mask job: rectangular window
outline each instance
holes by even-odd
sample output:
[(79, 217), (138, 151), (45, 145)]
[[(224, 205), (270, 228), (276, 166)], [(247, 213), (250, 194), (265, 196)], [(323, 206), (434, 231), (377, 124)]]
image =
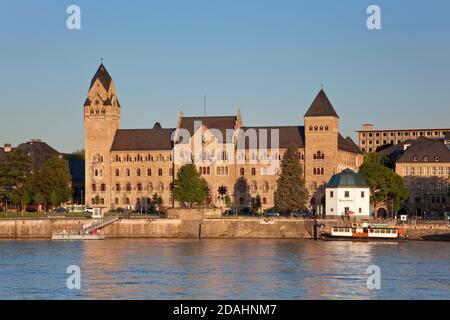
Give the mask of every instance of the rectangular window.
[(359, 213), (362, 213), (362, 208), (359, 208)]
[(416, 168), (412, 167), (414, 166), (410, 167), (410, 175), (414, 175), (415, 171), (414, 169)]
[(431, 170), (431, 175), (436, 175), (436, 167), (432, 167)]
[(424, 167), (423, 169), (423, 173), (425, 176), (428, 175), (428, 167)]
[(349, 198), (349, 191), (345, 191), (345, 198)]
[(334, 192), (332, 191), (330, 191), (330, 198), (333, 198), (334, 194)]
[(418, 167), (417, 170), (417, 175), (421, 175), (421, 167)]
[(407, 167), (403, 167), (403, 168), (402, 172), (405, 177), (407, 174)]
[(365, 196), (365, 192), (363, 191), (361, 191), (361, 198), (364, 198)]
[(438, 175), (442, 175), (443, 173), (443, 167), (439, 167), (438, 170)]

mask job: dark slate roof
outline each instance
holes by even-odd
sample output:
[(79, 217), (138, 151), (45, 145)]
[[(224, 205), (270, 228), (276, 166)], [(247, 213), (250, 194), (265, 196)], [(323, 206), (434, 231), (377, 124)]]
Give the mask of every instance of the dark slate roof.
[[(33, 168), (40, 168), (47, 161), (54, 156), (63, 156), (58, 151), (51, 147), (46, 143), (39, 140), (33, 140), (28, 142), (20, 144), (16, 147), (11, 149), (11, 152), (17, 150), (22, 150), (26, 154), (31, 157), (32, 164)], [(4, 152), (4, 148), (0, 148), (0, 159), (4, 157), (7, 153)]]
[[(296, 145), (299, 149), (304, 147), (304, 126), (264, 126), (262, 127), (240, 127), (244, 131), (240, 131), (240, 134), (244, 134), (253, 128), (256, 132), (258, 145), (256, 146), (259, 148), (260, 137), (260, 133), (262, 130), (266, 130), (267, 141), (267, 145), (263, 147), (271, 148), (271, 129), (279, 129), (279, 148), (285, 149), (291, 144)], [(249, 147), (249, 138), (245, 138), (245, 148), (248, 149)], [(241, 143), (238, 147), (238, 149), (244, 147)], [(238, 137), (238, 139), (244, 139), (242, 138)]]
[[(421, 137), (409, 147), (398, 160), (397, 162), (401, 163), (420, 162), (424, 162), (424, 157), (428, 157), (428, 162), (446, 163), (450, 163), (450, 151), (446, 145), (444, 144), (443, 140), (430, 139), (423, 137)], [(435, 161), (435, 157), (439, 157), (439, 161)], [(415, 157), (417, 157), (417, 161), (413, 161)]]
[(150, 150), (172, 150), (172, 142), (171, 138), (172, 132), (176, 129), (170, 128), (166, 128), (164, 129), (121, 129), (117, 130), (114, 139), (111, 149), (111, 151), (127, 151)]
[(337, 188), (341, 187), (346, 188), (354, 187), (355, 188), (359, 188), (363, 187), (364, 188), (369, 187), (366, 181), (363, 176), (359, 173), (357, 173), (350, 169), (346, 169), (341, 172), (332, 176), (326, 187), (329, 188)]
[(339, 118), (331, 103), (328, 98), (323, 89), (321, 89), (305, 115), (305, 117), (331, 116)]
[(91, 89), (97, 79), (99, 79), (103, 87), (108, 91), (111, 83), (112, 82), (112, 78), (111, 77), (106, 69), (103, 64), (100, 64), (100, 65), (97, 71), (92, 79), (89, 90), (90, 89)]
[(338, 141), (338, 149), (342, 151), (344, 151), (362, 154), (361, 150), (360, 149), (353, 141), (350, 137), (344, 138), (339, 132)]
[(409, 139), (411, 140), (405, 140), (398, 144), (391, 145), (379, 151), (377, 151), (377, 154), (384, 156), (388, 156), (390, 157), (397, 158), (402, 155), (404, 151), (406, 146), (414, 143), (417, 141)]
[(194, 121), (201, 121), (203, 125), (210, 129), (218, 129), (222, 134), (224, 141), (226, 138), (226, 129), (234, 129), (237, 116), (209, 116), (205, 117), (199, 116), (197, 117), (183, 117), (181, 120), (180, 128), (186, 129), (190, 132), (191, 136), (194, 134)]

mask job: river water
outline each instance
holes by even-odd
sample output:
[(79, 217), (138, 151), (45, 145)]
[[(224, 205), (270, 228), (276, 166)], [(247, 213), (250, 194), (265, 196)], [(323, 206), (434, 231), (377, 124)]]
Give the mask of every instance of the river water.
[[(0, 299), (450, 299), (450, 242), (427, 242), (375, 243), (301, 240), (171, 239), (118, 239), (101, 241), (67, 242), (23, 240), (0, 240)], [(80, 267), (81, 289), (67, 289), (67, 268), (72, 264)], [(367, 283), (369, 265), (380, 267), (380, 289), (369, 289)]]

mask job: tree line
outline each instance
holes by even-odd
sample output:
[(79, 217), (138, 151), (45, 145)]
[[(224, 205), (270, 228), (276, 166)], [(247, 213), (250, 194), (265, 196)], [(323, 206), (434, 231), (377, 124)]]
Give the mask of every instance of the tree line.
[(70, 200), (72, 196), (71, 181), (71, 177), (68, 164), (66, 160), (56, 156), (49, 158), (41, 167), (33, 168), (31, 158), (23, 151), (17, 149), (4, 155), (0, 162), (0, 196), (3, 204), (14, 205), (24, 211), (28, 205), (32, 204), (39, 205), (43, 205), (45, 211), (48, 205), (55, 207)]

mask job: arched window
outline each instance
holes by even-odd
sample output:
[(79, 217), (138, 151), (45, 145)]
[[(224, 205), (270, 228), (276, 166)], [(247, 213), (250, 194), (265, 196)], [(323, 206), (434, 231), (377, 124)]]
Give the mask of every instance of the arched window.
[(147, 189), (150, 193), (151, 192), (153, 191), (153, 187), (152, 183), (149, 183), (147, 187)]
[(92, 184), (92, 191), (95, 192), (97, 191), (97, 188), (95, 184)]
[(107, 191), (106, 190), (106, 185), (105, 184), (101, 184), (101, 186), (100, 190), (103, 192)]
[(130, 169), (126, 169), (126, 175), (129, 176), (130, 176)]
[(141, 176), (141, 171), (142, 170), (138, 169), (136, 170), (136, 174), (138, 177)]
[(115, 176), (119, 176), (120, 174), (120, 170), (119, 169), (115, 169)]
[(318, 126), (315, 126), (314, 129), (314, 131), (318, 131)]
[(313, 175), (316, 175), (316, 168), (313, 168)]
[(161, 184), (159, 184), (158, 189), (160, 191), (164, 191), (164, 186), (161, 182)]
[(320, 131), (323, 131), (323, 126), (320, 126)]
[(99, 175), (99, 173), (97, 169), (94, 170), (94, 175), (97, 176)]
[(265, 205), (267, 204), (267, 200), (264, 196), (262, 199), (262, 204)]
[(163, 171), (160, 167), (158, 170), (158, 176), (162, 176), (163, 175)]
[(325, 126), (325, 131), (328, 131), (329, 129), (328, 125)]
[(104, 205), (105, 203), (105, 202), (104, 198), (101, 198), (101, 204)]
[(310, 126), (309, 129), (309, 131), (313, 131), (313, 126)]
[(117, 205), (119, 204), (119, 199), (117, 198), (114, 199), (114, 204)]
[(256, 174), (256, 168), (252, 168), (251, 171), (251, 175), (255, 176)]
[(321, 168), (321, 173), (319, 174), (324, 175), (324, 168)]
[(132, 190), (131, 184), (129, 183), (127, 183), (126, 186), (126, 191), (129, 192)]
[(121, 187), (120, 184), (116, 184), (115, 186), (115, 190), (118, 192), (121, 191)]
[(137, 184), (137, 189), (138, 191), (142, 191), (143, 187), (142, 189), (142, 184), (140, 183)]

